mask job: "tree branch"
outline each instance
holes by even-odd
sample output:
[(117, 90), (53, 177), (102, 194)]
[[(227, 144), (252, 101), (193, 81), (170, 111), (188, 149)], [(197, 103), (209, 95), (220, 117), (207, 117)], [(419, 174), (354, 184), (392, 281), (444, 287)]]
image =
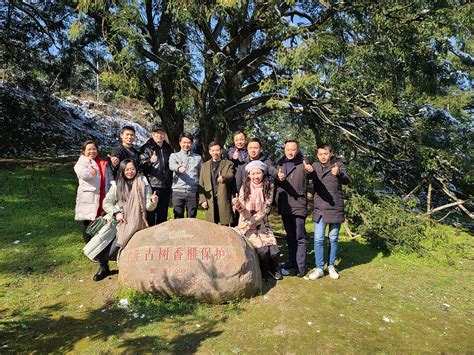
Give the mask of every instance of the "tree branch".
[(468, 201), (458, 200), (458, 201), (447, 204), (441, 206), (430, 210), (423, 214), (423, 216), (429, 216), (436, 212), (440, 211), (447, 208), (458, 206), (462, 205)]
[(198, 25), (205, 37), (209, 46), (214, 52), (215, 53), (222, 52), (221, 48), (220, 48), (215, 39), (211, 30), (208, 25), (205, 21), (198, 21)]

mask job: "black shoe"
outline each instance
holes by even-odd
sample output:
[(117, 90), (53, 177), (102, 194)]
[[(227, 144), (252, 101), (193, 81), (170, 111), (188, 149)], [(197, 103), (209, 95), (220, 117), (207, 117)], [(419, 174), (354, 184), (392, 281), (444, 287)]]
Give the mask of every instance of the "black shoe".
[(278, 263), (276, 261), (276, 256), (272, 257), (271, 256), (269, 271), (269, 275), (276, 280), (282, 280), (283, 278), (283, 277), (279, 269)]
[(304, 277), (306, 273), (305, 268), (298, 268), (298, 274), (297, 272), (296, 276), (302, 278), (300, 277)]
[(268, 271), (268, 274), (273, 278), (276, 280), (282, 280), (283, 278), (283, 277), (280, 272), (276, 270), (277, 271)]
[(100, 281), (110, 275), (110, 270), (108, 266), (100, 266), (100, 268), (98, 272), (94, 275), (93, 280), (96, 281)]

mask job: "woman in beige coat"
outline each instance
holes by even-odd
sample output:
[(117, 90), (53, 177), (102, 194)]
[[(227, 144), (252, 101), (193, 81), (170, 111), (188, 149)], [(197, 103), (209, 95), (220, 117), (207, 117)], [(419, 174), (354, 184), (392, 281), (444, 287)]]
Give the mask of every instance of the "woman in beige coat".
[(239, 195), (233, 198), (232, 203), (234, 207), (240, 214), (238, 226), (234, 228), (245, 237), (255, 249), (259, 257), (262, 274), (262, 278), (266, 281), (269, 275), (277, 280), (281, 280), (282, 276), (278, 270), (276, 261), (279, 251), (276, 239), (269, 225), (268, 216), (273, 200), (273, 196), (274, 186), (272, 178), (267, 175), (267, 165), (259, 160), (254, 160), (247, 164), (245, 168), (247, 175), (246, 179), (240, 190)]
[(75, 211), (75, 220), (79, 221), (83, 221), (83, 237), (86, 244), (92, 237), (85, 232), (87, 228), (92, 221), (101, 215), (103, 211), (102, 204), (105, 197), (110, 187), (113, 180), (113, 175), (107, 160), (101, 159), (98, 155), (98, 145), (92, 140), (87, 140), (82, 147), (82, 153), (74, 167), (79, 183), (77, 191)]
[(115, 217), (117, 224), (117, 231), (116, 236), (105, 249), (96, 256), (102, 266), (94, 277), (93, 281), (100, 281), (111, 273), (108, 264), (108, 260), (116, 260), (119, 250), (125, 247), (132, 236), (138, 231), (148, 227), (146, 216), (146, 212), (155, 210), (158, 202), (158, 197), (155, 190), (152, 194), (152, 189), (146, 178), (138, 173), (138, 167), (136, 161), (131, 159), (125, 159), (120, 162), (116, 183), (113, 183), (104, 201), (103, 206), (106, 213)]

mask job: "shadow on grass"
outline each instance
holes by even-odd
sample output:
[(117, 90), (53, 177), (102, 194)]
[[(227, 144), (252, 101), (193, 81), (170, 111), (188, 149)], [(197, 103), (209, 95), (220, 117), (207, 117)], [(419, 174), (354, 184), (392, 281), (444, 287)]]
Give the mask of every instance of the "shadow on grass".
[[(387, 252), (383, 253), (379, 250), (368, 243), (356, 240), (343, 240), (345, 239), (339, 241), (338, 257), (339, 262), (336, 267), (339, 271), (363, 264), (369, 263), (381, 253), (385, 257), (391, 255)], [(307, 235), (307, 242), (306, 267), (307, 269), (311, 269), (315, 267), (314, 240)], [(288, 259), (288, 254), (285, 234), (278, 235), (277, 241), (280, 248), (280, 254), (282, 254), (280, 261), (285, 263)], [(326, 264), (328, 260), (328, 247), (327, 249), (328, 239), (326, 235), (324, 243), (324, 256)]]
[(343, 240), (339, 242), (338, 258), (339, 262), (336, 267), (340, 271), (351, 268), (352, 267), (369, 263), (375, 258), (381, 254), (383, 257), (387, 257), (391, 254), (388, 252), (383, 252), (368, 243), (362, 241), (354, 240)]
[[(199, 302), (183, 301), (181, 308), (175, 306), (161, 312), (152, 312), (152, 316), (141, 318), (129, 310), (108, 306), (93, 310), (84, 315), (79, 313), (78, 318), (71, 316), (53, 316), (59, 312), (63, 312), (66, 305), (60, 303), (45, 307), (35, 314), (24, 315), (18, 314), (12, 319), (0, 318), (0, 346), (9, 351), (20, 352), (38, 352), (43, 353), (76, 351), (80, 353), (91, 349), (95, 342), (107, 343), (107, 348), (102, 348), (102, 351), (148, 352), (153, 351), (163, 351), (175, 353), (193, 353), (197, 351), (202, 341), (220, 335), (223, 331), (215, 329), (218, 324), (226, 321), (228, 316), (224, 314), (217, 316), (210, 320), (205, 320), (198, 315)], [(161, 322), (173, 329), (172, 335), (178, 327), (180, 335), (174, 337), (154, 336), (140, 336), (139, 329), (154, 325)], [(160, 324), (158, 331), (163, 334), (163, 328)], [(200, 328), (194, 325), (199, 322)], [(136, 330), (138, 335), (134, 334)]]

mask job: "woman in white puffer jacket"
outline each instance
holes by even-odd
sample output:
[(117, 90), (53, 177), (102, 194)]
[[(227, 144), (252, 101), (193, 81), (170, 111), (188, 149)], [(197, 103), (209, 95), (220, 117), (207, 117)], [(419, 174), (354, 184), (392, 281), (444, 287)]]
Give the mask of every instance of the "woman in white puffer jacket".
[(79, 221), (83, 221), (83, 237), (86, 244), (92, 238), (86, 232), (87, 227), (91, 222), (103, 213), (102, 203), (110, 187), (113, 180), (113, 175), (107, 160), (101, 159), (98, 155), (98, 144), (92, 140), (87, 140), (82, 147), (82, 153), (74, 166), (74, 170), (78, 178), (79, 184), (77, 192), (75, 211), (75, 220)]

